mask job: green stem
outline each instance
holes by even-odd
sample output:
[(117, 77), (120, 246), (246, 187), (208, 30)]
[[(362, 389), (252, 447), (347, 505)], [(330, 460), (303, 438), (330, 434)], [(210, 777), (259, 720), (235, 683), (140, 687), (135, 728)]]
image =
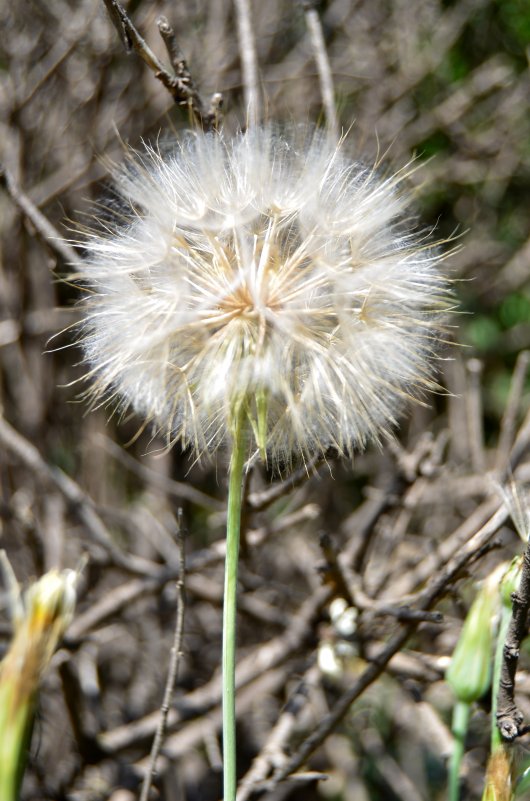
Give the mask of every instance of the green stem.
[(18, 677), (4, 675), (0, 683), (0, 800), (5, 801), (18, 801), (21, 785), (26, 763), (26, 757), (31, 737), (34, 707), (34, 693), (20, 692)]
[(222, 665), (223, 683), (223, 753), (224, 801), (235, 801), (237, 781), (236, 768), (236, 725), (235, 702), (235, 663), (237, 578), (242, 499), (242, 489), (246, 447), (245, 426), (245, 413), (242, 407), (237, 414), (233, 435), (233, 450), (231, 455), (228, 501), (225, 568)]
[(465, 702), (457, 701), (453, 711), (452, 731), (455, 738), (451, 759), (449, 777), (449, 801), (458, 801), (459, 797), (459, 777), (461, 764), (463, 756), (471, 705)]

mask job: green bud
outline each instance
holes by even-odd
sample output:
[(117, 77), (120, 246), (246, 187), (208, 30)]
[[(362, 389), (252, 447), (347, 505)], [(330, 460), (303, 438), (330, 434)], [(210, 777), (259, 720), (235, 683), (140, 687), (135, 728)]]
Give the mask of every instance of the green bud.
[(498, 610), (500, 576), (505, 569), (504, 565), (497, 569), (485, 580), (468, 613), (446, 675), (446, 679), (459, 701), (470, 703), (480, 698), (487, 690), (491, 682), (492, 664), (492, 645), (493, 641), (492, 622)]

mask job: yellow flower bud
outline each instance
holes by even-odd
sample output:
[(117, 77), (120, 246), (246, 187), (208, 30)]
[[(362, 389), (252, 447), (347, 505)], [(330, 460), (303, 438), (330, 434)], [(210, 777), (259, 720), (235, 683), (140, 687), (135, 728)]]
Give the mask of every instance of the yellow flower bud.
[(30, 736), (35, 702), (39, 684), (57, 645), (72, 617), (76, 601), (75, 584), (77, 574), (69, 569), (60, 573), (55, 570), (50, 571), (28, 589), (21, 604), (19, 590), (6, 557), (2, 552), (2, 564), (14, 601), (14, 636), (9, 649), (0, 666), (0, 798), (4, 801), (15, 801), (22, 777), (26, 750)]

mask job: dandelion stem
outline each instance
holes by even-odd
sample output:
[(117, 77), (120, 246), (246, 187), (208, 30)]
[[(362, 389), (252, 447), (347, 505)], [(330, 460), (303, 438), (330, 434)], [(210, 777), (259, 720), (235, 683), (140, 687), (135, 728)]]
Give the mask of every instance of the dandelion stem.
[(222, 662), (223, 684), (223, 745), (224, 801), (235, 801), (237, 780), (236, 773), (236, 725), (235, 702), (235, 663), (237, 578), (241, 515), (243, 474), (245, 459), (245, 413), (242, 405), (236, 416), (233, 434), (233, 448), (230, 465), (227, 523), (223, 623), (223, 647)]

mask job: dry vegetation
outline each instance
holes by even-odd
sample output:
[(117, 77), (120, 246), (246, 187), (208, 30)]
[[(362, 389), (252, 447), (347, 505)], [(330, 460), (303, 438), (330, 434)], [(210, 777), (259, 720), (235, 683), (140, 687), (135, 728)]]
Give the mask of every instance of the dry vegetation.
[[(530, 164), (529, 77), (524, 49), (530, 28), (530, 12), (523, 0), (418, 0), (330, 0), (319, 9), (334, 80), (339, 119), (357, 152), (369, 161), (386, 150), (391, 165), (404, 165), (415, 152), (424, 166), (413, 174), (421, 215), (443, 237), (458, 231), (463, 247), (450, 261), (463, 313), (455, 339), (467, 347), (447, 348), (440, 381), (451, 391), (412, 411), (393, 445), (361, 455), (352, 466), (331, 459), (283, 485), (256, 469), (249, 478), (240, 582), (239, 703), (240, 798), (354, 801), (444, 799), (452, 696), (442, 677), (474, 592), (472, 583), (521, 550), (489, 475), (530, 481), (525, 350), (530, 341), (530, 257), (528, 209), (524, 199)], [(225, 464), (199, 466), (176, 448), (168, 454), (145, 431), (129, 445), (140, 421), (108, 419), (105, 409), (88, 414), (78, 399), (81, 370), (68, 328), (77, 319), (76, 292), (60, 278), (68, 274), (69, 247), (56, 239), (103, 194), (107, 159), (120, 160), (125, 142), (167, 136), (189, 124), (189, 118), (135, 54), (127, 55), (99, 0), (4, 1), (2, 6), (0, 147), (5, 189), (0, 195), (2, 246), (0, 268), (0, 443), (0, 540), (22, 582), (57, 565), (75, 567), (83, 553), (90, 557), (81, 582), (77, 614), (43, 687), (22, 798), (127, 801), (136, 796), (160, 707), (174, 628), (178, 550), (175, 538), (177, 509), (182, 508), (187, 535), (185, 632), (179, 678), (156, 784), (165, 801), (219, 801), (220, 656)], [(154, 0), (132, 0), (128, 12), (159, 58), (166, 57), (155, 23), (161, 13), (170, 19), (203, 98), (223, 92), (226, 128), (233, 130), (246, 117), (235, 6), (228, 0), (165, 3)], [(318, 120), (323, 113), (319, 82), (302, 4), (272, 0), (251, 3), (266, 116), (282, 120)], [(474, 711), (465, 768), (465, 798), (480, 798), (488, 744), (488, 702)], [(344, 634), (330, 619), (330, 601), (338, 596), (359, 610), (355, 631)], [(530, 719), (529, 682), (522, 663), (518, 684), (519, 702)], [(0, 649), (6, 650), (10, 634), (8, 608), (3, 602)], [(336, 659), (333, 675), (324, 670), (324, 655)], [(329, 780), (318, 782), (306, 771), (327, 773)], [(293, 771), (306, 772), (296, 780), (279, 781)]]

